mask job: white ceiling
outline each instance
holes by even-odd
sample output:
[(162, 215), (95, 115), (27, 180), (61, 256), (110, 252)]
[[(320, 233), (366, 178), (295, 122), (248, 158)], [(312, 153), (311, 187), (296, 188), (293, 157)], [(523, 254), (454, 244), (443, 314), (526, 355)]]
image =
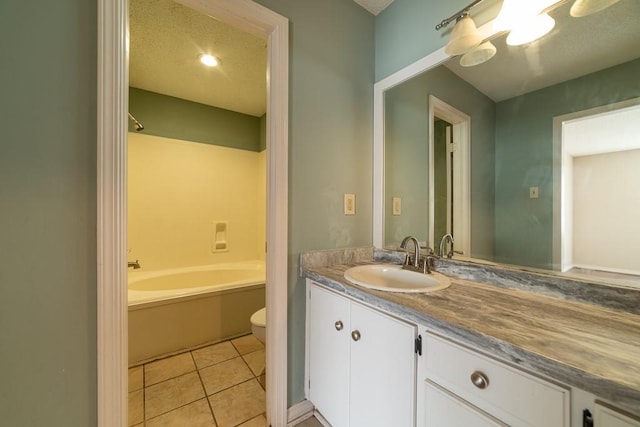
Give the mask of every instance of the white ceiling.
[(573, 2), (569, 1), (564, 3), (549, 14), (556, 19), (556, 26), (552, 32), (536, 42), (521, 47), (511, 47), (506, 45), (504, 35), (493, 41), (498, 53), (486, 63), (473, 67), (461, 67), (456, 57), (445, 64), (448, 68), (496, 102), (546, 87), (635, 59), (640, 55), (640, 0), (622, 0), (604, 11), (582, 18), (571, 18), (568, 11)]
[(633, 106), (579, 119), (563, 122), (563, 149), (572, 156), (581, 156), (639, 149), (640, 143), (638, 136), (640, 132), (640, 105)]
[(394, 0), (353, 0), (374, 15), (377, 15), (390, 5)]

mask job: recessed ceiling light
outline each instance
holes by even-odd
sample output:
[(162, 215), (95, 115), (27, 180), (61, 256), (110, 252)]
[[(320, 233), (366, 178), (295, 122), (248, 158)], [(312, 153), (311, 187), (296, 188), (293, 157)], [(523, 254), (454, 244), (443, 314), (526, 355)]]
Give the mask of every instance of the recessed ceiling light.
[(220, 64), (220, 63), (219, 59), (214, 56), (207, 54), (200, 54), (198, 57), (201, 63), (205, 65), (210, 67), (214, 67)]

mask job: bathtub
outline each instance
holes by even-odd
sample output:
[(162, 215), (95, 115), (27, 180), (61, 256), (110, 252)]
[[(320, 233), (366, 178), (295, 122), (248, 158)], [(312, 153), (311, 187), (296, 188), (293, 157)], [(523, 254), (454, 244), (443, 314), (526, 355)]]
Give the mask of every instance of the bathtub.
[(130, 271), (128, 277), (128, 307), (129, 365), (135, 365), (185, 350), (251, 333), (250, 315), (265, 305), (265, 268), (262, 260), (154, 271)]

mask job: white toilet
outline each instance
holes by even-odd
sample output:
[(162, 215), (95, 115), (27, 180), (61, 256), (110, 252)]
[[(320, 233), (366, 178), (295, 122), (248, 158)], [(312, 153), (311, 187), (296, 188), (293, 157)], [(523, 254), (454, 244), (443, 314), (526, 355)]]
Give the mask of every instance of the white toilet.
[(251, 325), (251, 329), (253, 334), (257, 339), (263, 343), (265, 343), (266, 337), (266, 307), (254, 312), (250, 319)]

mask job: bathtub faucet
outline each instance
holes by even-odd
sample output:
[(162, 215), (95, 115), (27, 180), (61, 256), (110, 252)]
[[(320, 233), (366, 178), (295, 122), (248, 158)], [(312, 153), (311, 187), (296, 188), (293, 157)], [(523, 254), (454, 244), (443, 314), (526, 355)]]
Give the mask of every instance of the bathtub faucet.
[(136, 260), (132, 262), (130, 261), (128, 262), (127, 267), (133, 267), (135, 269), (140, 269), (141, 267), (139, 261), (140, 260)]

